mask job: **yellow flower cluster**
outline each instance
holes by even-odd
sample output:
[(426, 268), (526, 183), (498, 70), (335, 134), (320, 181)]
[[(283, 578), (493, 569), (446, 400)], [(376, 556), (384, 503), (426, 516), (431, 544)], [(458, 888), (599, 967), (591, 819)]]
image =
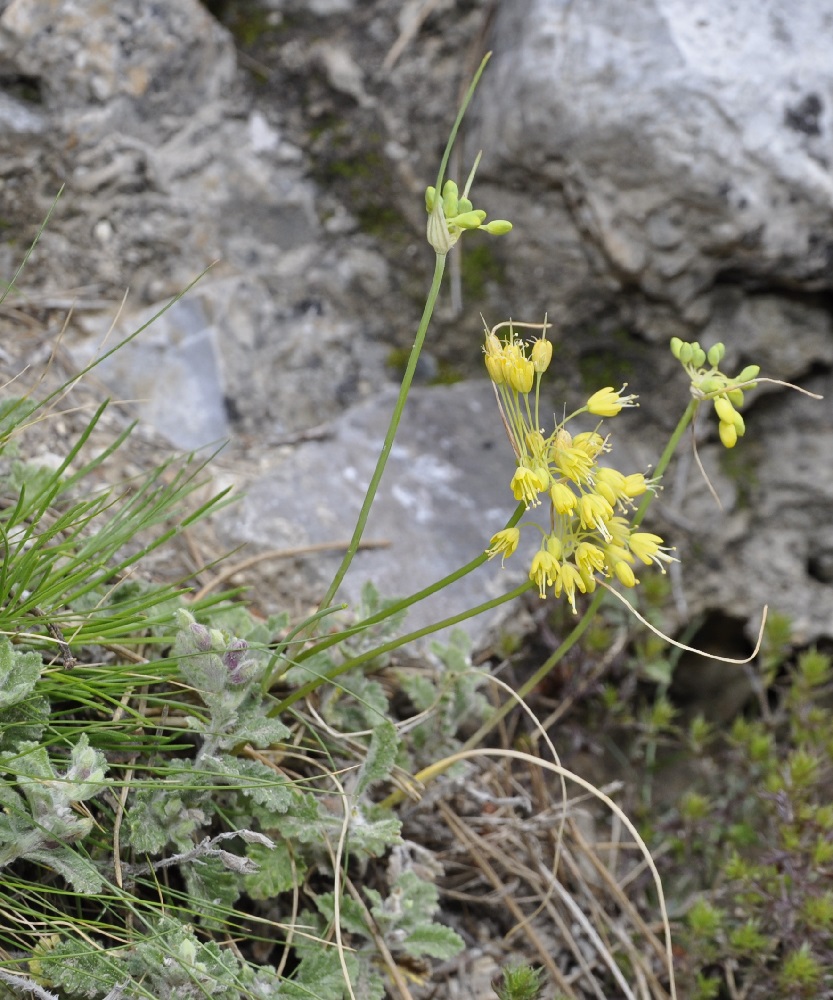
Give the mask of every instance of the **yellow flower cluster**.
[(744, 403), (744, 392), (756, 387), (755, 380), (761, 369), (756, 365), (746, 366), (734, 380), (720, 372), (719, 367), (725, 353), (725, 345), (716, 342), (706, 353), (696, 341), (688, 343), (674, 336), (670, 344), (672, 354), (680, 361), (690, 378), (692, 395), (698, 400), (712, 400), (719, 420), (719, 437), (726, 448), (733, 448), (745, 431), (745, 423), (739, 411)]
[[(528, 508), (539, 505), (545, 497), (551, 507), (549, 532), (531, 523), (543, 536), (528, 572), (543, 599), (550, 588), (557, 598), (564, 594), (575, 613), (576, 592), (589, 593), (595, 589), (599, 575), (617, 579), (628, 588), (638, 584), (633, 567), (639, 562), (665, 570), (664, 564), (674, 560), (658, 535), (633, 528), (630, 518), (637, 498), (656, 485), (640, 473), (624, 474), (598, 461), (610, 448), (609, 438), (595, 430), (572, 434), (565, 425), (583, 413), (612, 418), (624, 408), (636, 405), (636, 397), (607, 386), (592, 395), (583, 406), (565, 418), (548, 437), (539, 427), (539, 391), (541, 376), (550, 364), (553, 346), (546, 338), (546, 323), (542, 335), (529, 344), (517, 337), (513, 325), (506, 323), (487, 332), (484, 350), (486, 367), (498, 393), (503, 419), (516, 455), (517, 467), (510, 484), (514, 497)], [(509, 557), (518, 549), (521, 528), (511, 527), (497, 533), (490, 541), (489, 556)], [(500, 339), (497, 330), (509, 326), (508, 338)]]

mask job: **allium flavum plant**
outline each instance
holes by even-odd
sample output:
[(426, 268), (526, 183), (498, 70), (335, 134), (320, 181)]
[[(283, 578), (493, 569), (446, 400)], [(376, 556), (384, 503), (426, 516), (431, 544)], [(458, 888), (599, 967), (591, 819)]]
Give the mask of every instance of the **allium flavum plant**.
[[(559, 422), (548, 437), (541, 428), (539, 417), (539, 393), (541, 378), (551, 362), (552, 345), (546, 338), (546, 323), (540, 336), (529, 345), (519, 338), (512, 323), (501, 324), (487, 332), (484, 351), (487, 371), (498, 392), (503, 418), (518, 464), (510, 484), (514, 497), (528, 508), (539, 505), (543, 495), (550, 504), (549, 531), (532, 522), (527, 526), (542, 533), (541, 544), (532, 559), (528, 576), (537, 584), (542, 599), (550, 587), (557, 598), (564, 594), (575, 613), (576, 590), (588, 594), (596, 589), (598, 575), (617, 579), (629, 589), (638, 583), (633, 566), (656, 564), (662, 571), (673, 558), (659, 535), (639, 530), (634, 518), (637, 499), (658, 486), (641, 472), (625, 474), (599, 461), (611, 449), (610, 436), (600, 433), (601, 421), (593, 429), (572, 433), (566, 426), (582, 414), (608, 418), (618, 415), (622, 409), (636, 405), (636, 396), (608, 387), (596, 391), (584, 405)], [(519, 545), (520, 527), (512, 526), (496, 533), (490, 541), (489, 556), (511, 556)], [(508, 337), (501, 339), (495, 331), (508, 326)]]

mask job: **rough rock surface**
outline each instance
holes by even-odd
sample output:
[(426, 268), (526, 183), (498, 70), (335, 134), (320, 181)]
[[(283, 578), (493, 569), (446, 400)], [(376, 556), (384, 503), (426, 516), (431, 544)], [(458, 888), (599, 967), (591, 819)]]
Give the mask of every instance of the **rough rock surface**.
[[(451, 259), (463, 295), (442, 298), (428, 347), (426, 373), (477, 371), (479, 317), (551, 318), (559, 329), (557, 390), (572, 403), (600, 385), (629, 380), (644, 406), (623, 424), (641, 463), (655, 460), (688, 390), (661, 342), (673, 334), (729, 344), (728, 368), (758, 360), (769, 374), (825, 390), (833, 364), (831, 226), (833, 219), (832, 19), (814, 0), (793, 3), (788, 20), (775, 0), (750, 7), (669, 0), (613, 2), (446, 0), (430, 6), (413, 0), (273, 0), (243, 4), (15, 0), (0, 6), (0, 203), (14, 242), (0, 243), (0, 270), (9, 276), (63, 182), (67, 188), (19, 286), (59, 324), (69, 303), (76, 303), (66, 342), (83, 362), (100, 349), (125, 287), (132, 289), (107, 346), (136, 328), (216, 260), (197, 286), (100, 372), (180, 449), (228, 436), (249, 497), (224, 530), (271, 549), (286, 539), (324, 540), (348, 506), (343, 469), (364, 467), (388, 401), (389, 353), (410, 345), (432, 262), (422, 236), (421, 189), (433, 173), (460, 92), (485, 47), (495, 51), (453, 169), (460, 178), (478, 147), (486, 149), (476, 187), (478, 204), (517, 223), (511, 236), (493, 242), (473, 235)], [(799, 634), (808, 641), (833, 633), (831, 407), (768, 388), (748, 407), (748, 437), (730, 456), (720, 451), (712, 423), (701, 425), (700, 451), (727, 509), (722, 515), (692, 472), (686, 489), (666, 488), (664, 530), (681, 548), (688, 615), (720, 609), (750, 621), (766, 601), (794, 615)], [(405, 493), (417, 497), (412, 469), (467, 468), (451, 443), (471, 416), (466, 390), (437, 387), (430, 391), (441, 402), (415, 424), (402, 470)], [(505, 464), (490, 454), (463, 477), (435, 530), (468, 552), (496, 527), (478, 522), (465, 495), (505, 489)], [(402, 567), (431, 553), (362, 553), (387, 589), (403, 592)], [(307, 564), (291, 575), (293, 599), (303, 604), (320, 596), (319, 570)], [(331, 425), (333, 437), (286, 445), (293, 433)], [(325, 456), (329, 482), (310, 504), (316, 470)], [(477, 433), (501, 434), (495, 415), (478, 416)]]
[(490, 151), (490, 175), (513, 177), (535, 193), (539, 187), (559, 190), (578, 236), (614, 289), (638, 289), (644, 296), (669, 304), (683, 320), (701, 325), (710, 311), (710, 296), (716, 285), (746, 282), (797, 292), (829, 290), (833, 284), (833, 199), (830, 41), (833, 37), (833, 11), (809, 0), (792, 4), (788, 15), (776, 1), (747, 6), (709, 2), (692, 5), (678, 0), (639, 0), (624, 7), (613, 0), (533, 0), (526, 4), (500, 4), (494, 31), (496, 52), (478, 104), (478, 143)]
[[(506, 485), (513, 469), (512, 453), (500, 423), (491, 387), (481, 381), (446, 387), (423, 387), (413, 391), (363, 539), (383, 546), (359, 552), (338, 596), (355, 606), (365, 581), (372, 581), (385, 597), (403, 597), (421, 590), (480, 555), (492, 534), (503, 527), (516, 506)], [(387, 428), (397, 393), (388, 390), (354, 408), (304, 445), (278, 448), (231, 518), (220, 525), (221, 540), (230, 547), (245, 543), (298, 552), (294, 557), (277, 559), (261, 571), (262, 585), (272, 601), (302, 613), (310, 609), (297, 601), (322, 597), (340, 562), (344, 548), (328, 553), (303, 548), (350, 540)], [(445, 591), (412, 607), (406, 622), (412, 631), (481, 604), (524, 581), (525, 567), (510, 561), (502, 573), (499, 561), (487, 563)]]

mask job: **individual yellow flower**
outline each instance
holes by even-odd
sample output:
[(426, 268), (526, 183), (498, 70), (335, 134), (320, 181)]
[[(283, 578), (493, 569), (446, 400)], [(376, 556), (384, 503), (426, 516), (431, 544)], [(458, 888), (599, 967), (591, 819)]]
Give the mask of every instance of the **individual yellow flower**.
[(565, 477), (578, 485), (588, 482), (593, 466), (593, 461), (584, 450), (572, 446), (562, 447), (555, 446), (551, 451), (551, 459), (560, 473)]
[(618, 392), (611, 387), (607, 387), (598, 391), (591, 396), (586, 405), (588, 412), (601, 417), (612, 417), (617, 415), (622, 408), (636, 405), (637, 396), (633, 395), (623, 396), (622, 394), (627, 386), (626, 382)]
[(649, 485), (643, 473), (635, 473), (625, 476), (624, 487), (624, 493), (628, 498), (633, 499), (642, 495), (648, 490)]
[(553, 585), (558, 578), (559, 572), (559, 564), (552, 554), (545, 549), (540, 549), (533, 558), (528, 577), (538, 585), (539, 594), (542, 599), (546, 597), (546, 588)]
[(596, 431), (591, 432), (585, 432), (575, 435), (572, 440), (573, 446), (583, 451), (594, 461), (602, 452), (610, 450), (608, 439), (604, 437)]
[(578, 498), (574, 491), (563, 481), (560, 480), (553, 483), (550, 489), (550, 494), (551, 500), (555, 509), (558, 514), (566, 514), (575, 508), (578, 502)]
[(586, 529), (596, 529), (606, 538), (610, 537), (606, 524), (613, 516), (613, 511), (612, 507), (605, 498), (594, 493), (586, 493), (581, 496), (578, 505), (578, 513), (582, 527)]
[(587, 590), (584, 578), (577, 568), (571, 562), (565, 562), (559, 566), (559, 572), (554, 584), (554, 593), (557, 598), (561, 596), (562, 588), (574, 614), (576, 613), (575, 596), (576, 588), (585, 594)]
[(625, 497), (625, 476), (616, 470), (608, 467), (599, 467), (594, 475), (594, 488), (597, 493), (605, 498), (612, 508)]
[(545, 479), (542, 483), (542, 478), (539, 474), (524, 466), (519, 466), (516, 470), (510, 484), (514, 496), (517, 501), (523, 501), (527, 507), (539, 505), (538, 495), (549, 485)]
[(574, 555), (575, 561), (578, 568), (585, 578), (592, 577), (595, 572), (600, 571), (604, 571), (605, 565), (605, 559), (603, 550), (598, 546), (592, 543), (584, 541), (577, 546)]
[(496, 533), (490, 540), (490, 546), (486, 553), (490, 559), (498, 555), (502, 556), (502, 562), (516, 551), (520, 537), (520, 530), (516, 527), (510, 527), (502, 530)]
[(660, 536), (647, 532), (636, 531), (631, 533), (628, 542), (629, 550), (646, 565), (655, 564), (665, 573), (664, 563), (675, 561), (663, 545), (663, 540)]

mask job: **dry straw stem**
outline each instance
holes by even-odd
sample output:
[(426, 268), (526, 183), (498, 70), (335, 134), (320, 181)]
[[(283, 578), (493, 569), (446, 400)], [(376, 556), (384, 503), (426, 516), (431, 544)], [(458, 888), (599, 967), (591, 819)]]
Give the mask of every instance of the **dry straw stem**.
[[(431, 777), (446, 770), (455, 762), (483, 757), (492, 757), (523, 761), (529, 765), (547, 770), (577, 784), (605, 804), (626, 828), (639, 849), (652, 876), (657, 896), (664, 933), (664, 956), (669, 978), (671, 1000), (676, 1000), (677, 996), (675, 982), (670, 924), (660, 876), (649, 850), (633, 824), (621, 808), (607, 795), (587, 780), (561, 766), (517, 750), (494, 748), (480, 748), (459, 751), (437, 762), (423, 773), (423, 777)], [(514, 915), (516, 905), (508, 898), (507, 903)], [(455, 833), (460, 827), (460, 821), (454, 818), (457, 822)], [(492, 875), (484, 868), (488, 878), (492, 881)], [(546, 966), (551, 970), (552, 961), (547, 961)], [(450, 812), (445, 806), (444, 816)]]
[[(328, 551), (346, 551), (350, 544), (349, 540), (312, 543), (298, 547), (268, 550), (254, 554), (226, 567), (203, 586), (192, 598), (192, 602), (198, 602), (240, 573), (262, 562), (293, 558)], [(387, 548), (392, 544), (388, 539), (380, 540), (363, 540), (359, 545), (360, 550)]]
[(761, 648), (768, 612), (768, 604), (763, 607), (761, 622), (756, 642), (753, 650), (746, 658), (730, 658), (711, 653), (692, 647), (673, 639), (654, 626), (638, 612), (634, 606), (620, 593), (603, 581), (599, 581), (600, 585), (625, 605), (638, 621), (663, 640), (684, 651), (690, 652), (714, 661), (735, 665), (743, 665), (747, 664), (756, 658)]
[(365, 903), (361, 895), (349, 877), (345, 877), (345, 883), (349, 893), (362, 912), (367, 928), (400, 995), (401, 1000), (413, 1000), (405, 979), (393, 956), (387, 946), (374, 918)]

